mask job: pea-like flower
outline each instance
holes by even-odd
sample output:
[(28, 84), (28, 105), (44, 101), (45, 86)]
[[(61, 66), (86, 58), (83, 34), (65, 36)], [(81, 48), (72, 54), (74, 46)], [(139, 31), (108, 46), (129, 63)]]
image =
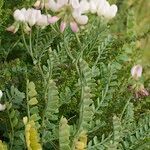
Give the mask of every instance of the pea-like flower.
[(101, 16), (109, 20), (110, 19), (114, 18), (115, 17), (118, 10), (117, 6), (113, 4), (114, 5), (110, 5), (108, 1), (104, 0), (90, 0), (90, 12), (93, 13), (97, 13), (99, 17), (100, 16)]
[(42, 13), (41, 12), (40, 10), (35, 10), (37, 9), (30, 8), (26, 10), (27, 9), (23, 8), (20, 11), (19, 9), (15, 10), (15, 11), (13, 15), (15, 20), (14, 24), (7, 28), (6, 30), (11, 32), (16, 33), (18, 30), (21, 24), (22, 24), (23, 30), (27, 33), (31, 31), (31, 27), (35, 25), (36, 25), (44, 27), (48, 25), (48, 19), (47, 15), (40, 14)]
[(141, 65), (138, 64), (138, 65), (133, 66), (131, 70), (131, 74), (134, 79), (138, 80), (142, 75), (142, 70), (143, 70)]
[(39, 18), (36, 23), (36, 25), (44, 27), (49, 25), (48, 21), (48, 17), (49, 16), (45, 15), (42, 14)]
[(16, 9), (18, 10), (15, 10), (13, 15), (15, 20), (17, 21), (24, 22), (26, 21), (26, 17), (25, 14), (26, 16), (26, 11), (28, 11), (24, 8), (20, 9), (22, 10)]
[(26, 21), (29, 25), (31, 27), (35, 25), (41, 16), (41, 12), (42, 11), (31, 8), (30, 10), (30, 8), (26, 11), (25, 15)]
[(133, 91), (135, 95), (136, 98), (144, 97), (149, 96), (149, 91), (145, 88), (143, 82), (142, 84), (140, 80), (139, 80), (142, 76), (142, 70), (143, 70), (142, 66), (138, 64), (138, 65), (133, 66), (131, 69), (131, 74), (134, 80), (133, 79), (134, 83), (134, 84), (129, 86), (130, 91)]
[(50, 24), (57, 22), (60, 18), (61, 20), (60, 28), (61, 32), (63, 32), (67, 26), (69, 24), (73, 32), (78, 32), (79, 28), (78, 25), (83, 25), (87, 24), (88, 20), (88, 17), (85, 15), (84, 15), (89, 9), (89, 3), (85, 0), (83, 0), (79, 2), (79, 0), (58, 0), (55, 2), (54, 0), (50, 0), (50, 9), (55, 12), (57, 13), (57, 15), (49, 18), (49, 20), (48, 20)]

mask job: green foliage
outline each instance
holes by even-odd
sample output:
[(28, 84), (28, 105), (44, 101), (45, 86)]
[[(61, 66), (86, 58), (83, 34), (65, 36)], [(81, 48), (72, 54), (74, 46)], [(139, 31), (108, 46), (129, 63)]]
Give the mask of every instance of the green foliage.
[(45, 109), (43, 113), (44, 113), (43, 116), (42, 120), (43, 122), (42, 127), (44, 127), (45, 128), (43, 134), (43, 139), (42, 137), (43, 143), (46, 143), (58, 138), (58, 117), (59, 101), (58, 90), (56, 86), (56, 83), (52, 80), (50, 80), (48, 84), (48, 89), (46, 105), (44, 109)]
[(70, 145), (70, 139), (69, 141), (70, 133), (70, 128), (68, 124), (67, 125), (67, 121), (66, 118), (62, 117), (59, 124), (59, 148), (62, 150), (71, 150)]
[[(17, 34), (13, 35), (5, 31), (8, 26), (13, 22), (12, 17), (13, 11), (19, 8), (26, 7), (31, 7), (35, 1), (16, 1), (12, 0), (8, 1), (0, 0), (0, 88), (3, 92), (3, 96), (0, 103), (6, 104), (6, 110), (0, 113), (1, 126), (0, 127), (0, 148), (5, 150), (6, 144), (8, 149), (13, 150), (22, 150), (27, 149), (23, 122), (23, 118), (27, 115), (28, 123), (24, 126), (29, 129), (33, 125), (31, 138), (36, 134), (36, 139), (41, 145), (44, 150), (80, 150), (84, 149), (93, 150), (150, 150), (150, 130), (149, 97), (143, 97), (136, 99), (130, 86), (132, 84), (130, 74), (131, 67), (135, 64), (142, 64), (144, 69), (142, 80), (146, 89), (149, 91), (150, 86), (149, 81), (149, 27), (148, 0), (115, 0), (110, 0), (111, 3), (116, 3), (118, 7), (118, 12), (116, 17), (108, 22), (103, 18), (99, 18), (92, 14), (89, 14), (89, 23), (82, 28), (80, 33), (72, 33), (68, 27), (64, 33), (59, 32), (59, 22), (44, 29), (38, 27), (32, 28), (32, 32), (28, 35), (23, 35), (20, 30)], [(45, 8), (42, 13), (49, 13)], [(31, 144), (35, 144), (33, 139)]]

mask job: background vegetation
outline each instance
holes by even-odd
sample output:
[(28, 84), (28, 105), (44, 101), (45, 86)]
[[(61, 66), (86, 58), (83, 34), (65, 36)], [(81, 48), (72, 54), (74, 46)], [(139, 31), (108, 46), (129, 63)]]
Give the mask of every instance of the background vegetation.
[[(90, 16), (89, 24), (80, 32), (76, 35), (69, 30), (62, 34), (58, 31), (57, 25), (53, 27), (57, 30), (55, 32), (50, 26), (44, 30), (34, 30), (32, 36), (32, 45), (34, 45), (34, 56), (31, 58), (24, 45), (21, 33), (14, 34), (6, 32), (6, 28), (13, 23), (13, 11), (18, 8), (33, 6), (34, 1), (24, 0), (0, 0), (0, 88), (4, 93), (1, 103), (7, 103), (7, 110), (0, 113), (0, 140), (7, 144), (8, 149), (18, 150), (26, 149), (24, 130), (23, 117), (27, 116), (32, 118), (36, 124), (40, 138), (40, 142), (44, 150), (60, 149), (65, 150), (63, 138), (68, 139), (65, 144), (76, 143), (81, 140), (81, 136), (88, 137), (88, 144), (87, 149), (92, 150), (110, 149), (111, 150), (121, 149), (130, 150), (150, 150), (150, 97), (143, 97), (135, 98), (134, 92), (128, 88), (132, 83), (130, 72), (131, 67), (135, 64), (142, 64), (144, 71), (142, 79), (146, 88), (150, 90), (150, 39), (149, 35), (150, 29), (150, 5), (149, 0), (110, 0), (111, 3), (116, 3), (119, 10), (116, 18), (111, 21), (108, 25), (92, 16)], [(78, 63), (74, 62), (73, 57), (77, 58), (82, 54), (82, 59)], [(86, 134), (78, 132), (81, 126), (88, 131)], [(39, 102), (35, 104), (27, 102), (35, 98)], [(94, 105), (94, 114), (89, 113)], [(84, 86), (81, 85), (80, 76), (84, 82)], [(82, 105), (87, 112), (81, 112)], [(92, 103), (88, 103), (89, 99), (92, 99)], [(91, 121), (85, 117), (92, 117)], [(79, 72), (76, 71), (79, 67)], [(39, 94), (32, 94), (37, 92)], [(83, 97), (80, 99), (82, 93)]]

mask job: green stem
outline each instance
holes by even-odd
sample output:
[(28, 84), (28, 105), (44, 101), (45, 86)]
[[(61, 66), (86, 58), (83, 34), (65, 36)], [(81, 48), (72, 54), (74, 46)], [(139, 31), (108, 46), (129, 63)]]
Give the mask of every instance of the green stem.
[(63, 36), (64, 42), (64, 46), (67, 53), (71, 60), (74, 61), (75, 60), (69, 49), (64, 37)]
[(81, 42), (77, 33), (75, 33), (76, 38), (79, 46), (81, 47)]
[[(42, 137), (41, 143), (43, 146), (44, 139), (43, 134), (44, 136), (45, 126), (44, 128), (45, 114), (47, 106), (46, 103), (47, 105), (47, 96), (49, 85), (49, 81), (52, 77), (52, 67), (53, 69), (52, 65), (51, 60), (49, 64), (48, 62), (48, 67), (49, 75), (46, 82), (45, 77), (44, 80), (45, 84), (44, 85), (45, 92), (44, 93), (45, 107), (44, 111), (43, 109), (42, 123), (43, 132)], [(50, 54), (49, 56), (49, 61), (50, 59)]]
[(95, 113), (98, 111), (104, 101), (109, 89), (109, 85), (111, 80), (112, 75), (111, 73), (108, 80), (108, 84), (106, 86), (104, 94), (102, 94), (102, 98), (100, 103), (95, 110)]
[(37, 27), (36, 37), (35, 50), (36, 52), (38, 50), (38, 46), (39, 38), (40, 29), (41, 28)]
[(94, 64), (94, 68), (98, 63), (98, 61), (100, 60), (101, 54), (103, 53), (103, 49), (102, 52), (100, 46), (98, 48), (98, 56)]
[(32, 43), (32, 32), (31, 30), (30, 34), (29, 38), (30, 36), (29, 41), (29, 48), (31, 57), (33, 61), (33, 63), (35, 63), (34, 60), (33, 50)]
[(30, 50), (27, 44), (23, 30), (22, 28), (22, 35), (24, 44), (26, 49), (29, 54), (30, 54)]
[(126, 105), (125, 105), (123, 110), (121, 114), (120, 120), (122, 120), (124, 114), (130, 102), (131, 98), (132, 97), (130, 97), (127, 102)]

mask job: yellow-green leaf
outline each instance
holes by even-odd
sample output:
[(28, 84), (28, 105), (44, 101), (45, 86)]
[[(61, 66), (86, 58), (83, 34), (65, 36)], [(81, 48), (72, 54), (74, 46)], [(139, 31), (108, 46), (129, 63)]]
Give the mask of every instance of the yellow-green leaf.
[(36, 98), (35, 97), (31, 99), (30, 99), (28, 103), (30, 104), (28, 105), (36, 105), (38, 102)]

